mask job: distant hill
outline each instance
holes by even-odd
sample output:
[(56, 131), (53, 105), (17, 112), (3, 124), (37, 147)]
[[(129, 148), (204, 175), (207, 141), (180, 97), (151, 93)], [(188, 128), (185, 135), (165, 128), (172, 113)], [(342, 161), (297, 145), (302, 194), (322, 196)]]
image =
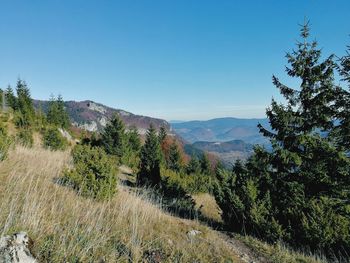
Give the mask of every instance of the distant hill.
[[(108, 121), (114, 114), (118, 114), (124, 122), (127, 127), (135, 126), (138, 130), (140, 134), (145, 134), (146, 131), (151, 123), (158, 129), (163, 126), (170, 132), (170, 127), (169, 123), (164, 120), (150, 117), (133, 114), (129, 112), (120, 109), (116, 109), (88, 100), (84, 101), (66, 101), (65, 106), (71, 121), (74, 126), (90, 131), (99, 131), (105, 126)], [(36, 108), (41, 107), (44, 112), (47, 112), (48, 106), (49, 101), (44, 101), (34, 100), (34, 104)]]
[(207, 152), (215, 156), (227, 166), (231, 166), (237, 159), (245, 160), (252, 154), (253, 150), (253, 145), (245, 142), (242, 140), (233, 140), (226, 142), (210, 142), (202, 141), (196, 142), (185, 148), (186, 150), (195, 149), (203, 152)]
[(253, 145), (245, 143), (244, 141), (240, 140), (231, 140), (233, 141), (223, 142), (211, 142), (201, 141), (193, 143), (192, 146), (196, 148), (204, 151), (213, 152), (224, 153), (236, 151), (243, 152), (248, 152), (252, 151), (253, 147)]
[(269, 127), (269, 123), (267, 119), (250, 119), (228, 118), (219, 118), (206, 121), (194, 121), (170, 123), (175, 132), (185, 139), (187, 141), (191, 143), (199, 141), (209, 141), (222, 142), (236, 140), (242, 140), (246, 143), (251, 144), (261, 144), (265, 145), (269, 143), (259, 132), (257, 126), (260, 122), (264, 127)]

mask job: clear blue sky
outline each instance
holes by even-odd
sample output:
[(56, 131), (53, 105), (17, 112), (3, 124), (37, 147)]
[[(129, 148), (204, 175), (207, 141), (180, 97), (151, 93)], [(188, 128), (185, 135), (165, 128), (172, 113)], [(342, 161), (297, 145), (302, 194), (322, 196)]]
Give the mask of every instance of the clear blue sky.
[(312, 35), (318, 40), (326, 55), (333, 53), (344, 55), (346, 46), (350, 44), (350, 1), (324, 0), (258, 0), (252, 1), (180, 0), (90, 1), (86, 0), (48, 1), (12, 1), (0, 1), (0, 86), (14, 85), (19, 76), (29, 83), (33, 98), (48, 99), (51, 93), (60, 94), (67, 100), (81, 100), (90, 99), (110, 106), (127, 110), (134, 113), (174, 120), (205, 119), (228, 116), (237, 117), (262, 117), (272, 97), (280, 98), (270, 80), (274, 73), (287, 83), (291, 83), (284, 73), (285, 53), (293, 48), (299, 33), (299, 25), (307, 17), (312, 23)]

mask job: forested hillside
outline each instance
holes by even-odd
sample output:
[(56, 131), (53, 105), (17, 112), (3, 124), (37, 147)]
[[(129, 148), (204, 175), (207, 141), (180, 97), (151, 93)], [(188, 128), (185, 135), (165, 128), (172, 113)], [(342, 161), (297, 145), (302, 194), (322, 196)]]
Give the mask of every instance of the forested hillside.
[[(151, 123), (158, 129), (159, 131), (160, 127), (165, 127), (169, 131), (171, 126), (164, 120), (159, 119), (145, 116), (136, 115), (132, 113), (119, 109), (115, 109), (96, 102), (90, 101), (65, 101), (64, 105), (69, 116), (70, 120), (74, 126), (93, 132), (103, 130), (108, 121), (114, 116), (112, 115), (118, 114), (123, 121), (127, 127), (136, 127), (141, 134), (145, 134), (146, 131)], [(50, 101), (46, 101), (34, 100), (34, 105), (37, 110), (41, 108), (44, 112), (48, 111)]]
[[(23, 244), (39, 262), (289, 262), (349, 262), (350, 244), (350, 46), (346, 55), (340, 58), (322, 53), (316, 42), (311, 40), (309, 25), (305, 23), (301, 28), (300, 40), (287, 56), (286, 75), (301, 85), (297, 88), (284, 85), (276, 75), (271, 80), (284, 98), (283, 104), (273, 99), (266, 111), (267, 120), (262, 119), (257, 125), (263, 141), (267, 140), (271, 147), (261, 144), (252, 145), (240, 140), (228, 142), (196, 142), (192, 154), (186, 154), (185, 144), (170, 133), (166, 121), (138, 116), (91, 102), (65, 102), (61, 96), (53, 97), (47, 102), (33, 101), (30, 90), (25, 81), (18, 79), (15, 88), (1, 89), (0, 142), (0, 228), (2, 235), (11, 235), (19, 231), (26, 231), (33, 240)], [(232, 169), (228, 169), (209, 152), (230, 153), (235, 150), (249, 152), (246, 161), (236, 160)], [(93, 122), (94, 132), (76, 131), (74, 124), (88, 129)], [(6, 248), (0, 248), (0, 259), (7, 257)], [(220, 128), (222, 132), (230, 133), (233, 129)], [(0, 243), (14, 245), (6, 239)]]

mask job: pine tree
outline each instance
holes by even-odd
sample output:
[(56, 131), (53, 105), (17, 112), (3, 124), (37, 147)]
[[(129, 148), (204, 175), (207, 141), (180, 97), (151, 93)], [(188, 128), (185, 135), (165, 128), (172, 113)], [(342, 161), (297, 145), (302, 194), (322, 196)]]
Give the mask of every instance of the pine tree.
[(165, 127), (163, 126), (161, 126), (159, 132), (158, 136), (160, 144), (162, 144), (166, 138), (167, 137), (167, 133)]
[(140, 136), (136, 127), (132, 127), (127, 133), (128, 141), (129, 148), (134, 152), (138, 152), (139, 151), (141, 147), (141, 143)]
[(63, 99), (61, 95), (58, 95), (57, 100), (52, 94), (49, 103), (47, 115), (47, 122), (51, 124), (58, 127), (67, 129), (69, 127), (70, 123), (68, 114), (66, 111)]
[(69, 128), (70, 124), (70, 122), (68, 114), (65, 108), (64, 100), (63, 99), (61, 95), (59, 94), (57, 98), (57, 103), (58, 111), (60, 119), (60, 121), (59, 126), (66, 129)]
[(35, 112), (34, 108), (29, 89), (27, 86), (27, 84), (23, 81), (19, 79), (17, 82), (16, 90), (17, 96), (16, 105), (17, 115), (16, 122), (17, 126), (27, 129), (28, 128), (33, 124), (35, 117)]
[(200, 168), (202, 173), (207, 175), (211, 174), (211, 167), (209, 159), (207, 155), (208, 154), (204, 154), (201, 156), (200, 163)]
[(337, 102), (336, 106), (341, 110), (338, 115), (338, 120), (340, 121), (340, 125), (336, 129), (334, 133), (338, 140), (340, 146), (344, 147), (346, 151), (350, 152), (350, 91), (350, 46), (348, 46), (347, 54), (340, 59), (340, 63), (337, 68), (339, 73), (342, 78), (342, 80), (347, 86), (349, 91), (339, 88), (339, 93)]
[[(232, 178), (225, 180), (223, 184), (218, 183), (216, 198), (226, 217), (226, 223), (244, 225), (244, 229), (252, 234), (259, 235), (270, 241), (275, 241), (281, 238), (290, 243), (308, 247), (314, 250), (335, 251), (342, 249), (349, 252), (350, 244), (348, 201), (350, 197), (350, 162), (348, 152), (339, 138), (343, 138), (345, 134), (339, 135), (339, 116), (343, 116), (342, 112), (345, 107), (341, 105), (339, 100), (343, 91), (334, 84), (335, 63), (332, 55), (322, 60), (321, 50), (317, 48), (317, 42), (309, 42), (309, 27), (306, 23), (302, 28), (301, 33), (302, 41), (297, 43), (297, 49), (286, 55), (290, 66), (286, 68), (287, 75), (300, 80), (300, 87), (296, 90), (281, 83), (277, 77), (273, 76), (273, 83), (279, 90), (287, 103), (281, 104), (273, 100), (270, 107), (266, 111), (271, 127), (267, 128), (259, 125), (260, 132), (271, 141), (272, 148), (270, 152), (258, 146), (245, 166), (235, 164)], [(329, 220), (323, 220), (326, 214)], [(344, 126), (341, 130), (346, 131)], [(237, 218), (239, 214), (241, 219)]]
[(106, 126), (101, 136), (101, 143), (107, 153), (118, 157), (121, 158), (125, 152), (126, 148), (126, 144), (125, 127), (123, 122), (118, 115), (114, 115), (114, 116)]
[(168, 168), (174, 171), (179, 172), (181, 169), (181, 159), (180, 152), (178, 146), (174, 140), (170, 146), (169, 152), (168, 163)]
[(145, 143), (142, 148), (140, 154), (140, 170), (138, 174), (137, 179), (139, 185), (156, 185), (160, 183), (161, 179), (160, 172), (161, 154), (161, 150), (158, 136), (156, 131), (153, 125), (150, 125), (146, 135), (146, 139)]
[(16, 96), (15, 96), (12, 88), (10, 87), (12, 86), (8, 86), (8, 88), (7, 88), (5, 93), (7, 105), (14, 110), (17, 110), (18, 106), (17, 108), (17, 100)]
[(187, 165), (186, 170), (187, 174), (197, 174), (201, 172), (201, 166), (198, 158), (194, 155), (193, 155), (190, 160), (188, 164)]

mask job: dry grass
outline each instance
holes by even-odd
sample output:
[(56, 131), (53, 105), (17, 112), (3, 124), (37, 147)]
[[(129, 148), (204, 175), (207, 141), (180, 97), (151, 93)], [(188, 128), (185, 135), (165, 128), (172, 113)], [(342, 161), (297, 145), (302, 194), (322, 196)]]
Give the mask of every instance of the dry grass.
[[(238, 236), (237, 234), (236, 238), (242, 241), (250, 248), (257, 253), (269, 259), (269, 262), (274, 263), (328, 263), (327, 259), (321, 255), (315, 255), (298, 252), (292, 250), (287, 247), (283, 244), (277, 242), (275, 245), (271, 245), (252, 237), (248, 236)], [(331, 261), (334, 262), (336, 261)]]
[[(76, 192), (55, 183), (65, 166), (70, 164), (69, 152), (53, 152), (36, 147), (32, 149), (28, 149), (18, 146), (10, 152), (8, 160), (0, 163), (0, 235), (9, 234), (19, 230), (28, 232), (34, 241), (33, 251), (42, 262), (97, 262), (101, 260), (108, 262), (145, 262), (145, 253), (155, 251), (157, 256), (165, 258), (162, 262), (241, 262), (231, 249), (228, 244), (213, 231), (197, 222), (175, 218), (162, 211), (155, 202), (151, 202), (148, 197), (129, 192), (121, 186), (115, 198), (106, 202), (98, 202), (78, 196)], [(192, 229), (203, 231), (201, 235), (192, 240), (187, 237), (186, 232)]]
[(222, 222), (221, 215), (221, 210), (217, 204), (214, 197), (211, 195), (207, 193), (201, 193), (199, 194), (193, 195), (193, 199), (194, 199), (196, 204), (196, 208), (200, 211), (203, 216), (212, 221), (221, 223)]

